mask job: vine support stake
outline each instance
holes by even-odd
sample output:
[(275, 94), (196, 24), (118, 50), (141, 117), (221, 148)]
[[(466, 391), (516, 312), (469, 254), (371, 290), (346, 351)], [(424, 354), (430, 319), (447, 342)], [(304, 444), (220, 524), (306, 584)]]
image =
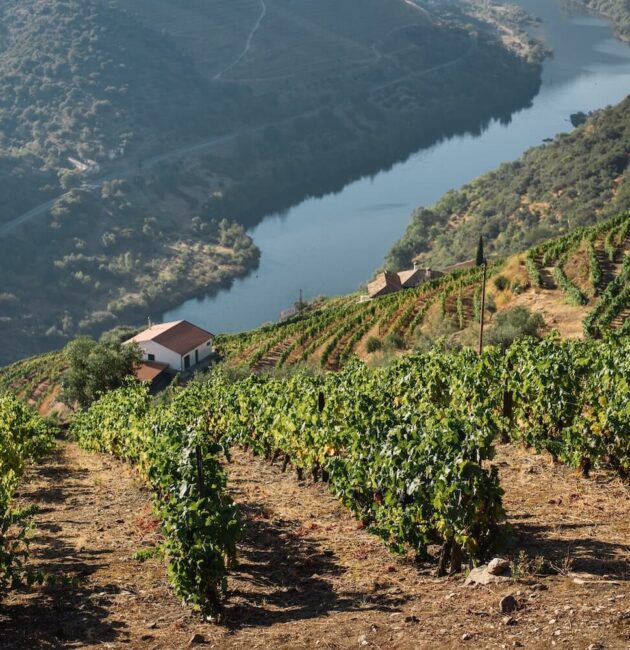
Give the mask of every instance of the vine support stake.
[(480, 321), (479, 346), (479, 355), (481, 355), (483, 351), (483, 341), (484, 327), (485, 307), (486, 289), (487, 271), (487, 261), (484, 259), (483, 266), (482, 295)]

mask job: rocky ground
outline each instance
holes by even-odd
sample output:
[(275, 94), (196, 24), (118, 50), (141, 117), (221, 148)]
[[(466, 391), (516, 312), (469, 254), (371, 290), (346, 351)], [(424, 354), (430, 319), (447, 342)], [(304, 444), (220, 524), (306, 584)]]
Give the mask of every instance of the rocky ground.
[(228, 469), (232, 494), (241, 505), (247, 531), (240, 549), (240, 561), (229, 582), (231, 593), (223, 625), (202, 622), (172, 596), (161, 559), (133, 560), (135, 551), (156, 544), (160, 532), (151, 511), (149, 496), (132, 469), (106, 456), (87, 454), (71, 443), (62, 442), (57, 452), (33, 471), (21, 494), (22, 502), (38, 504), (32, 566), (74, 578), (70, 584), (18, 590), (7, 597), (0, 608), (0, 648), (11, 650), (42, 648), (130, 648), (164, 650), (194, 646), (213, 648), (401, 648), (505, 648), (630, 649), (630, 492), (614, 476), (598, 471), (588, 480), (514, 446), (501, 447), (496, 461), (500, 469), (508, 515), (506, 556), (515, 572), (514, 578), (484, 585), (467, 585), (465, 576), (435, 579), (432, 568), (390, 554), (379, 539), (363, 529), (322, 486), (296, 482), (295, 477), (238, 451)]

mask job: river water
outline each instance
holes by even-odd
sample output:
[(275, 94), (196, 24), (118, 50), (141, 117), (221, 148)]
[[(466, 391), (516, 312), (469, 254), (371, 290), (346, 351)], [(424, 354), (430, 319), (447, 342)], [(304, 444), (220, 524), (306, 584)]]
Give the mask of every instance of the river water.
[(249, 233), (261, 250), (261, 266), (247, 278), (235, 281), (231, 288), (207, 297), (190, 300), (163, 315), (165, 320), (185, 319), (217, 333), (247, 330), (277, 319), (281, 310), (291, 306), (298, 298), (301, 288), (306, 299), (321, 295), (334, 295), (352, 292), (369, 279), (395, 241), (402, 235), (415, 207), (432, 204), (449, 189), (457, 188), (501, 163), (518, 158), (529, 147), (539, 145), (544, 139), (572, 129), (569, 114), (579, 111), (589, 111), (618, 103), (630, 92), (630, 47), (615, 39), (609, 23), (590, 16), (562, 8), (560, 0), (515, 0), (517, 4), (544, 21), (542, 26), (533, 30), (555, 53), (545, 62), (541, 90), (529, 107), (514, 114), (508, 125), (494, 122), (479, 136), (468, 135), (456, 136), (419, 152), (388, 170), (349, 184), (339, 193), (305, 201), (283, 214), (270, 215)]

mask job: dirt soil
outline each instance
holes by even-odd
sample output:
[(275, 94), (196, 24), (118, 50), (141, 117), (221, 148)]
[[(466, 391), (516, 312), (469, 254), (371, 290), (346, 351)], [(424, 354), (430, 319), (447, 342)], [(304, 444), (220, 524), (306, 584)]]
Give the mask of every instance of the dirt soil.
[(509, 305), (510, 309), (516, 306), (523, 306), (534, 312), (538, 312), (542, 314), (548, 330), (557, 329), (564, 338), (584, 338), (583, 321), (592, 306), (577, 306), (568, 304), (562, 292), (556, 289), (533, 289), (518, 295)]
[[(132, 469), (106, 456), (86, 454), (71, 443), (62, 443), (52, 458), (32, 471), (20, 500), (40, 505), (32, 551), (32, 567), (77, 577), (75, 585), (26, 588), (14, 592), (0, 605), (0, 648), (26, 650), (38, 648), (133, 648), (159, 650), (193, 647), (249, 649), (304, 648), (507, 648), (630, 649), (630, 492), (615, 478), (602, 471), (585, 480), (564, 467), (551, 466), (549, 459), (512, 446), (500, 447), (497, 460), (504, 489), (509, 528), (507, 555), (515, 559), (522, 550), (530, 557), (542, 556), (555, 575), (532, 575), (524, 571), (521, 580), (483, 587), (465, 586), (463, 577), (434, 579), (431, 568), (390, 554), (381, 541), (362, 528), (321, 485), (297, 482), (294, 476), (237, 450), (228, 468), (232, 494), (241, 505), (247, 532), (240, 549), (240, 562), (229, 581), (231, 593), (223, 626), (201, 621), (175, 599), (169, 589), (164, 562), (154, 558), (142, 563), (131, 558), (134, 552), (159, 540), (157, 524), (151, 513), (150, 498)], [(498, 610), (501, 597), (514, 594), (519, 608), (507, 616)]]

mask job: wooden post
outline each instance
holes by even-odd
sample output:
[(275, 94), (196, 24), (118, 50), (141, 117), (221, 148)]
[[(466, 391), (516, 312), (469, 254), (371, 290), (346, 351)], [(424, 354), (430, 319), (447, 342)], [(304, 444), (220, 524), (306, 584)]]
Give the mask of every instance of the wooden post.
[(480, 322), (479, 345), (479, 355), (481, 355), (483, 351), (483, 339), (484, 327), (485, 305), (486, 289), (487, 267), (487, 261), (484, 260), (483, 269), (482, 296)]

